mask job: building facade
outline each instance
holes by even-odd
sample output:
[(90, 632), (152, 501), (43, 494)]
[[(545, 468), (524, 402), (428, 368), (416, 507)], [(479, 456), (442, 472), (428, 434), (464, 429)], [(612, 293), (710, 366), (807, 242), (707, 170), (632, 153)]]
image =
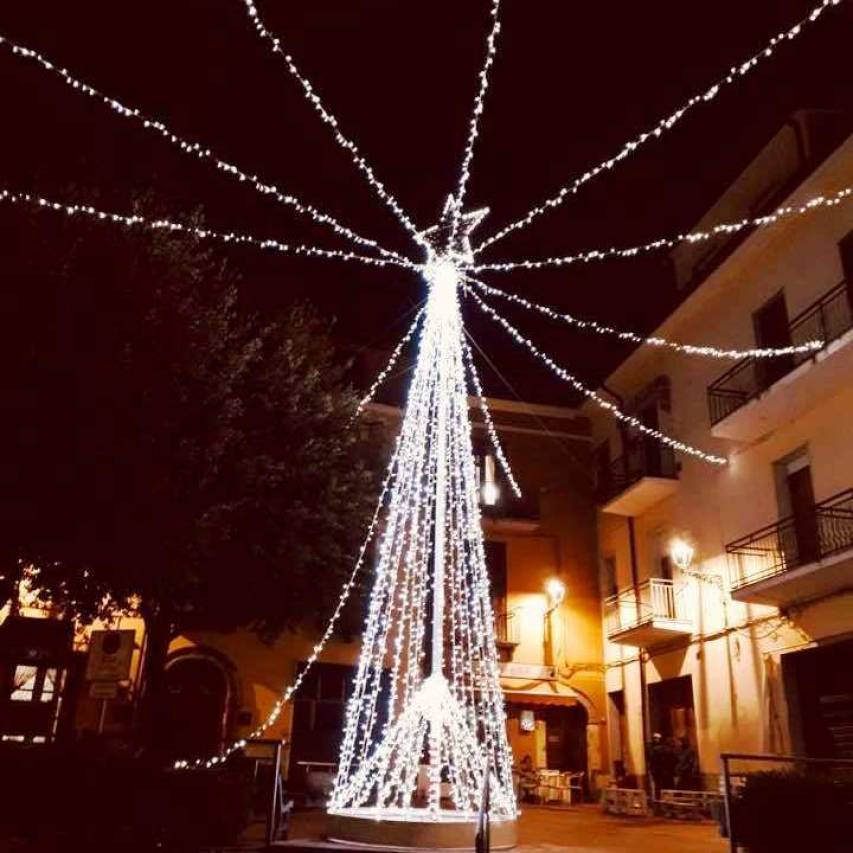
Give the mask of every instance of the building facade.
[[(603, 666), (593, 502), (591, 496), (589, 424), (574, 409), (490, 400), (490, 410), (524, 496), (515, 499), (497, 466), (478, 408), (472, 408), (475, 444), (483, 483), (481, 501), (511, 744), (517, 763), (529, 754), (536, 766), (583, 772), (588, 784), (594, 787), (607, 766)], [(190, 743), (195, 751), (203, 752), (202, 731), (208, 748), (215, 751), (220, 743), (246, 736), (269, 713), (284, 686), (292, 682), (313, 650), (315, 637), (289, 634), (266, 646), (249, 633), (239, 631), (228, 634), (204, 632), (178, 638), (171, 647), (168, 670), (174, 705), (175, 742)], [(321, 773), (336, 762), (347, 693), (360, 650), (357, 637), (332, 640), (294, 698), (265, 736), (285, 741), (288, 783), (298, 790), (308, 773)], [(380, 443), (395, 433), (401, 412), (392, 406), (372, 405), (362, 425)], [(215, 684), (217, 701), (209, 701)]]
[[(728, 461), (722, 468), (674, 452), (632, 430), (623, 430), (593, 406), (585, 410), (592, 422), (596, 457), (600, 572), (603, 601), (609, 745), (613, 774), (645, 781), (649, 743), (654, 734), (688, 741), (697, 753), (704, 786), (716, 787), (720, 752), (805, 754), (829, 757), (853, 757), (853, 284), (853, 205), (847, 203), (734, 237), (680, 245), (671, 255), (681, 302), (655, 331), (654, 337), (726, 348), (781, 347), (819, 339), (825, 345), (814, 353), (728, 363), (656, 347), (638, 347), (607, 380), (600, 390), (648, 425)], [(853, 138), (837, 132), (826, 116), (801, 112), (781, 129), (695, 227), (699, 229), (827, 195), (853, 184)]]

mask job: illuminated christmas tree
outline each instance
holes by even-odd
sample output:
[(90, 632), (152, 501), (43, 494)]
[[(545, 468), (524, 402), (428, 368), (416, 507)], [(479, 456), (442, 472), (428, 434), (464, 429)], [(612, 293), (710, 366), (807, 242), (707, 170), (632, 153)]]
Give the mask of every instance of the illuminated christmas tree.
[(473, 262), (469, 235), (486, 211), (462, 214), (451, 197), (439, 225), (422, 234), (429, 246), (424, 275), (428, 292), (413, 378), (409, 389), (389, 491), (386, 522), (379, 542), (376, 572), (353, 694), (350, 700), (331, 812), (356, 816), (413, 817), (419, 812), (432, 820), (476, 815), (488, 777), (493, 817), (513, 818), (516, 812), (479, 506), (480, 483), (473, 452), (469, 414), (469, 372), (460, 307), (464, 268)]

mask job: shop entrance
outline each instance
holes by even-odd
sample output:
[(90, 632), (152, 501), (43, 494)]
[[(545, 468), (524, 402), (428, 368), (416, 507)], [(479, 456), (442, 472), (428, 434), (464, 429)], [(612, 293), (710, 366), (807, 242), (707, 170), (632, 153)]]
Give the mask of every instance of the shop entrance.
[(811, 757), (853, 759), (853, 639), (782, 656), (783, 675), (789, 707), (792, 749), (795, 754), (805, 754)]

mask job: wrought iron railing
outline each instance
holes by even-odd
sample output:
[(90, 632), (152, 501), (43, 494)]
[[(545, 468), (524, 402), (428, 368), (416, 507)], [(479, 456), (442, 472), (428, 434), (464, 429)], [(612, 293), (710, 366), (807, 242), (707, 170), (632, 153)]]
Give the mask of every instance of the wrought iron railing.
[(495, 614), (495, 627), (496, 641), (501, 644), (512, 645), (518, 645), (520, 642), (520, 622), (514, 610)]
[[(713, 426), (762, 393), (783, 376), (805, 361), (814, 357), (815, 352), (806, 352), (772, 359), (747, 358), (739, 362), (714, 382), (707, 390), (710, 420)], [(853, 297), (849, 282), (840, 282), (789, 322), (789, 334), (792, 345), (801, 345), (814, 340), (821, 340), (826, 345), (838, 338), (853, 327)]]
[(540, 510), (539, 493), (526, 490), (521, 498), (516, 498), (511, 492), (508, 485), (501, 488), (499, 498), (492, 504), (481, 503), (481, 513), (484, 518), (497, 521), (501, 520), (516, 521), (538, 521), (540, 517)]
[(848, 489), (812, 507), (810, 512), (791, 515), (726, 545), (729, 562), (731, 588), (735, 590), (849, 549), (853, 549), (853, 489)]
[(671, 447), (644, 438), (632, 444), (624, 454), (611, 462), (606, 474), (597, 485), (597, 495), (600, 502), (605, 503), (617, 496), (644, 477), (653, 477), (677, 479), (678, 469), (675, 454)]
[(668, 579), (658, 578), (651, 578), (635, 588), (629, 587), (606, 599), (603, 604), (605, 627), (608, 638), (623, 632), (657, 620), (687, 621), (684, 597), (685, 585)]

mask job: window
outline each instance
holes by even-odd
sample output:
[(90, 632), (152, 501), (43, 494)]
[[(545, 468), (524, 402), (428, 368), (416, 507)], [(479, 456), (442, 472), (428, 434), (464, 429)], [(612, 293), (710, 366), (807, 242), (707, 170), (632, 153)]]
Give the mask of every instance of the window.
[(12, 689), (9, 697), (12, 702), (52, 702), (57, 691), (57, 678), (58, 672), (56, 668), (45, 669), (29, 665), (18, 664), (14, 670)]
[(493, 610), (498, 615), (506, 613), (507, 605), (507, 546), (505, 542), (487, 540), (484, 544), (485, 548), (486, 563), (489, 576)]
[(602, 587), (602, 594), (604, 598), (608, 598), (617, 594), (618, 590), (617, 571), (617, 565), (615, 556), (606, 556), (602, 558), (602, 575), (601, 579)]
[(844, 278), (847, 282), (849, 289), (853, 284), (853, 229), (839, 242), (839, 250)]

